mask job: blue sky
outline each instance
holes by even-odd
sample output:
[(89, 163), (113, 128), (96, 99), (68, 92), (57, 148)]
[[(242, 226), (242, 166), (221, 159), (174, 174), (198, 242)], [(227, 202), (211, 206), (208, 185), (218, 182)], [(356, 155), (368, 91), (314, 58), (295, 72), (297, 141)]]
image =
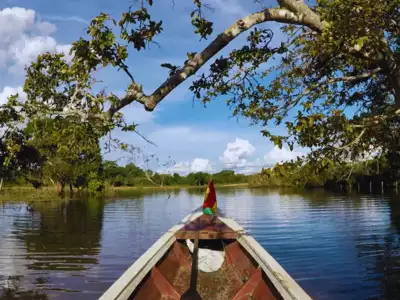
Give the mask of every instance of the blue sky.
[[(167, 171), (177, 171), (181, 173), (192, 171), (218, 171), (222, 169), (232, 169), (242, 172), (256, 172), (263, 166), (271, 165), (281, 159), (294, 158), (299, 152), (291, 153), (285, 149), (279, 150), (260, 134), (260, 127), (256, 126), (249, 127), (248, 120), (230, 118), (231, 112), (226, 106), (224, 99), (218, 99), (205, 108), (199, 103), (192, 103), (192, 95), (187, 88), (196, 75), (175, 90), (151, 113), (145, 111), (137, 102), (123, 110), (126, 119), (139, 124), (139, 131), (158, 146), (152, 146), (133, 133), (114, 132), (113, 136), (140, 147), (148, 154), (156, 154), (163, 163), (169, 156), (176, 164), (169, 165)], [(3, 0), (0, 5), (0, 102), (5, 100), (9, 94), (21, 90), (24, 78), (24, 66), (34, 59), (42, 51), (66, 51), (72, 42), (85, 35), (85, 29), (90, 19), (102, 12), (110, 13), (116, 19), (131, 5), (135, 5), (135, 1), (121, 0), (79, 0), (58, 1), (36, 0)], [(200, 42), (190, 23), (189, 13), (193, 7), (191, 0), (175, 0), (175, 6), (168, 0), (156, 0), (150, 12), (155, 20), (162, 19), (164, 31), (155, 41), (161, 46), (154, 45), (141, 53), (131, 48), (128, 65), (136, 80), (142, 84), (146, 93), (150, 93), (167, 78), (168, 71), (160, 67), (161, 63), (167, 62), (182, 66), (188, 52), (201, 51), (210, 40)], [(252, 12), (260, 10), (260, 6), (251, 1), (237, 0), (209, 0), (205, 1), (215, 9), (215, 13), (209, 13), (209, 17), (215, 24), (213, 37), (236, 20)], [(115, 70), (105, 70), (98, 75), (104, 82), (104, 88), (117, 94), (123, 93), (129, 82), (127, 76)], [(104, 156), (108, 159), (119, 159), (122, 164), (131, 159), (118, 152), (113, 152)], [(265, 26), (274, 30), (276, 45), (283, 39), (278, 30), (279, 24), (271, 23)], [(224, 54), (239, 46), (246, 36), (241, 36), (219, 54)], [(264, 1), (267, 6), (276, 6), (276, 1)], [(276, 132), (282, 132), (282, 128), (272, 128)], [(153, 169), (160, 168), (152, 164)], [(140, 166), (142, 161), (136, 161)]]

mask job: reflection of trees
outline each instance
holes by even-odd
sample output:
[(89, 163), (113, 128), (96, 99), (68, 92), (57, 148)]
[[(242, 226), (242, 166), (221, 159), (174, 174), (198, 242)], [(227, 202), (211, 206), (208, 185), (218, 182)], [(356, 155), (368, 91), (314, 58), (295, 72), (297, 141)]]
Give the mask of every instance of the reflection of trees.
[[(203, 195), (206, 189), (205, 187), (200, 187), (202, 188), (189, 188), (186, 190), (189, 195)], [(219, 191), (216, 192), (219, 193)], [(218, 194), (217, 195), (218, 197)]]
[(400, 196), (398, 195), (391, 195), (388, 201), (390, 208), (390, 218), (392, 227), (399, 236), (400, 234)]
[(27, 300), (45, 300), (49, 299), (47, 295), (37, 290), (33, 290), (25, 291), (21, 289), (20, 276), (10, 276), (7, 280), (7, 286), (5, 287), (0, 295), (0, 300), (10, 300), (14, 299)]
[(35, 204), (32, 208), (34, 214), (30, 223), (26, 224), (26, 228), (18, 233), (20, 239), (25, 242), (27, 255), (27, 259), (33, 259), (36, 261), (29, 265), (28, 268), (38, 270), (85, 270), (87, 264), (97, 264), (97, 255), (99, 251), (103, 216), (104, 202), (99, 199), (88, 199), (90, 200), (68, 201), (64, 201), (60, 203), (50, 202)]
[(275, 188), (269, 187), (262, 187), (260, 188), (256, 188), (248, 189), (249, 193), (253, 196), (261, 196), (261, 197), (275, 194), (284, 197), (298, 201), (298, 199), (302, 199), (306, 202), (311, 206), (318, 206), (322, 204), (327, 204), (332, 201), (333, 201), (332, 197), (333, 193), (320, 188), (310, 189), (302, 189), (286, 187)]
[[(390, 218), (390, 226), (387, 228), (383, 228), (384, 232), (372, 233), (367, 236), (359, 236), (357, 239), (357, 245), (358, 255), (363, 262), (371, 279), (379, 282), (380, 295), (379, 299), (400, 299), (400, 213), (400, 204), (398, 196), (389, 198), (388, 202)], [(379, 207), (380, 211), (383, 207)]]

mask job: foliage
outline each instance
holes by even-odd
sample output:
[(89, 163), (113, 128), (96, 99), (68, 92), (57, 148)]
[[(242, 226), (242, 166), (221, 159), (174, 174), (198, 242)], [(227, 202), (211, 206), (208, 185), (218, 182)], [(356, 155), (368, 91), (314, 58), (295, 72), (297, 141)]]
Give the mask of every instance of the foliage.
[(391, 166), (389, 161), (383, 157), (379, 157), (373, 159), (357, 162), (341, 164), (330, 161), (325, 161), (325, 165), (322, 169), (319, 164), (314, 164), (310, 162), (294, 161), (290, 161), (283, 163), (276, 164), (273, 168), (263, 169), (259, 174), (252, 177), (250, 184), (254, 186), (289, 187), (298, 187), (302, 188), (307, 187), (311, 188), (316, 187), (337, 187), (339, 183), (349, 187), (353, 186), (364, 189), (369, 189), (370, 182), (378, 183), (380, 185), (382, 181), (387, 185), (394, 186), (396, 182), (400, 180), (400, 174), (394, 175), (391, 171)]
[(101, 157), (98, 136), (92, 132), (92, 128), (84, 124), (78, 125), (74, 120), (58, 118), (53, 119), (48, 118), (44, 119), (33, 120), (29, 122), (24, 130), (25, 138), (25, 143), (37, 151), (40, 157), (41, 161), (40, 167), (33, 172), (26, 173), (23, 169), (22, 174), (28, 179), (35, 178), (45, 183), (49, 181), (60, 184), (62, 190), (66, 184), (73, 185), (79, 187), (86, 186), (90, 182), (90, 178), (85, 178), (90, 174), (98, 171), (101, 163)]
[[(292, 150), (296, 145), (313, 149), (308, 158), (310, 163), (317, 163), (323, 169), (330, 160), (341, 163), (363, 158), (373, 150), (390, 159), (393, 167), (400, 154), (400, 111), (399, 0), (320, 0), (313, 6), (307, 5), (304, 0), (278, 0), (277, 8), (265, 8), (233, 23), (229, 28), (217, 35), (203, 51), (189, 52), (183, 66), (175, 66), (169, 63), (161, 64), (170, 71), (167, 80), (150, 95), (146, 95), (129, 68), (127, 60), (131, 52), (146, 50), (162, 31), (162, 20), (154, 20), (151, 15), (152, 0), (146, 0), (131, 6), (118, 20), (103, 12), (93, 19), (87, 29), (87, 38), (79, 38), (71, 48), (72, 62), (67, 62), (63, 54), (43, 53), (28, 67), (24, 90), (27, 96), (24, 101), (14, 94), (1, 109), (0, 125), (8, 130), (2, 141), (3, 162), (7, 167), (13, 164), (37, 172), (38, 155), (31, 151), (32, 162), (27, 165), (16, 160), (19, 151), (29, 151), (19, 137), (21, 124), (39, 124), (46, 118), (58, 123), (67, 122), (71, 130), (66, 130), (62, 137), (70, 136), (69, 147), (74, 148), (64, 152), (59, 140), (51, 134), (46, 137), (59, 146), (58, 154), (65, 157), (56, 157), (44, 139), (40, 139), (42, 127), (31, 126), (32, 143), (42, 150), (40, 156), (46, 159), (42, 176), (55, 176), (62, 182), (71, 181), (74, 176), (68, 162), (79, 162), (70, 156), (70, 150), (75, 154), (84, 151), (79, 144), (82, 136), (75, 136), (72, 131), (80, 127), (82, 133), (87, 131), (98, 139), (114, 129), (137, 132), (137, 123), (125, 123), (121, 109), (135, 101), (141, 103), (149, 112), (181, 83), (194, 74), (210, 59), (214, 59), (209, 71), (193, 82), (191, 89), (196, 97), (205, 104), (217, 97), (225, 97), (235, 116), (241, 115), (263, 126), (262, 134), (281, 147), (286, 142)], [(124, 96), (119, 97), (99, 87), (96, 72), (105, 68), (116, 68), (125, 73), (131, 81)], [(207, 19), (203, 9), (209, 8), (200, 0), (193, 0), (193, 9), (190, 13), (192, 27), (202, 40), (213, 35), (213, 22)], [(270, 46), (275, 33), (261, 24), (271, 21), (282, 22), (281, 32), (287, 40), (276, 47)], [(247, 43), (225, 56), (217, 55), (228, 44), (242, 33), (247, 32)], [(286, 125), (287, 135), (275, 135), (268, 129), (272, 125)], [(205, 181), (205, 174), (191, 174), (190, 181), (200, 184)], [(62, 178), (54, 173), (55, 166), (67, 176)], [(172, 180), (153, 174), (156, 181)], [(278, 64), (269, 64), (272, 58), (277, 58)], [(119, 144), (123, 150), (128, 147), (124, 144)], [(129, 180), (131, 186), (136, 180)]]
[(99, 177), (97, 173), (92, 171), (88, 175), (88, 182), (87, 186), (88, 190), (89, 193), (93, 193), (95, 194), (103, 190), (104, 188), (104, 181), (100, 178)]
[[(287, 137), (274, 135), (266, 128), (261, 132), (281, 148), (285, 141), (292, 150), (295, 145), (312, 148), (311, 159), (316, 160), (326, 157), (337, 160), (361, 158), (373, 149), (381, 149), (382, 154), (399, 153), (400, 145), (399, 95), (395, 94), (396, 86), (392, 76), (399, 76), (399, 58), (396, 52), (399, 48), (399, 26), (394, 26), (399, 19), (398, 9), (400, 1), (363, 1), (359, 0), (343, 1), (320, 0), (316, 10), (326, 24), (319, 33), (304, 26), (284, 25), (282, 29), (288, 37), (288, 42), (273, 50), (268, 47), (272, 37), (271, 32), (254, 29), (248, 37), (248, 44), (224, 57), (219, 58), (211, 65), (209, 73), (193, 83), (192, 90), (205, 103), (218, 96), (225, 96), (235, 115), (240, 114), (266, 126), (270, 124), (278, 125), (285, 124), (288, 133)], [(267, 69), (264, 63), (275, 53), (280, 53), (281, 63)], [(387, 64), (396, 64), (397, 67), (388, 67)]]
[(172, 174), (164, 174), (154, 173), (146, 175), (147, 171), (143, 170), (132, 164), (128, 164), (125, 166), (118, 166), (116, 162), (110, 161), (105, 161), (103, 164), (104, 175), (105, 179), (108, 184), (116, 187), (125, 186), (150, 186), (155, 184), (165, 186), (181, 185), (196, 186), (202, 186), (207, 185), (212, 175), (213, 180), (217, 184), (222, 184), (247, 183), (247, 176), (240, 174), (235, 174), (235, 172), (230, 170), (225, 170), (218, 173), (212, 174), (202, 172), (190, 173), (185, 176), (182, 176), (176, 173)]

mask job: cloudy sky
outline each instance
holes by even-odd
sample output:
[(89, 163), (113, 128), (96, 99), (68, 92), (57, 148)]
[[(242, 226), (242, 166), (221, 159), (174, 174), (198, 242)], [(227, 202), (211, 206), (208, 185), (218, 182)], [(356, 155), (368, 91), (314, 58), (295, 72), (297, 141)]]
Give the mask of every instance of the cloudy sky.
[[(224, 99), (218, 99), (205, 108), (199, 103), (194, 103), (188, 87), (195, 76), (175, 90), (151, 113), (145, 111), (137, 102), (123, 110), (126, 119), (139, 124), (139, 131), (155, 144), (155, 146), (147, 143), (134, 133), (113, 132), (113, 136), (131, 144), (139, 146), (148, 154), (154, 154), (160, 158), (160, 162), (175, 161), (167, 166), (168, 170), (183, 173), (191, 171), (218, 171), (224, 169), (231, 169), (245, 173), (255, 172), (279, 161), (293, 158), (305, 151), (297, 149), (293, 152), (275, 147), (260, 134), (260, 126), (249, 126), (248, 120), (230, 118), (231, 112), (226, 106)], [(92, 18), (102, 12), (110, 13), (116, 19), (131, 5), (135, 5), (135, 1), (123, 0), (81, 0), (55, 1), (33, 0), (1, 0), (0, 5), (0, 103), (4, 103), (9, 95), (22, 91), (21, 87), (24, 81), (24, 67), (44, 51), (69, 51), (72, 42), (85, 35), (85, 29)], [(164, 31), (156, 40), (159, 46), (154, 45), (142, 53), (132, 49), (130, 53), (129, 66), (136, 80), (144, 86), (145, 92), (150, 93), (167, 78), (168, 71), (160, 67), (161, 63), (167, 62), (177, 65), (182, 65), (188, 52), (200, 51), (209, 41), (199, 41), (199, 37), (194, 34), (190, 23), (189, 14), (193, 7), (190, 0), (175, 0), (175, 6), (168, 0), (158, 0), (150, 11), (154, 20), (163, 19)], [(209, 0), (205, 1), (216, 10), (209, 16), (215, 23), (213, 36), (238, 19), (261, 8), (251, 1), (239, 0)], [(115, 70), (105, 70), (99, 76), (104, 82), (105, 88), (117, 94), (122, 94), (129, 82), (125, 75)], [(130, 159), (119, 152), (105, 154), (106, 159), (120, 159), (121, 164)], [(274, 43), (280, 43), (283, 38), (277, 30), (280, 26), (272, 22), (266, 26), (276, 31)], [(245, 36), (241, 36), (220, 54), (226, 53), (238, 46)], [(276, 1), (266, 0), (266, 5), (275, 6)], [(271, 128), (276, 133), (283, 133), (283, 128)]]

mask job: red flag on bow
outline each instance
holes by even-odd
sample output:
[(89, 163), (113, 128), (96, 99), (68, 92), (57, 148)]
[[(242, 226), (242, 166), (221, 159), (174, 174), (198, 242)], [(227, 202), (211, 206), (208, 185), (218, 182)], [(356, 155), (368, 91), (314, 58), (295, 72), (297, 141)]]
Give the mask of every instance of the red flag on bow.
[(205, 193), (203, 207), (203, 213), (208, 214), (216, 214), (217, 210), (217, 204), (216, 193), (214, 185), (213, 180), (211, 179)]

